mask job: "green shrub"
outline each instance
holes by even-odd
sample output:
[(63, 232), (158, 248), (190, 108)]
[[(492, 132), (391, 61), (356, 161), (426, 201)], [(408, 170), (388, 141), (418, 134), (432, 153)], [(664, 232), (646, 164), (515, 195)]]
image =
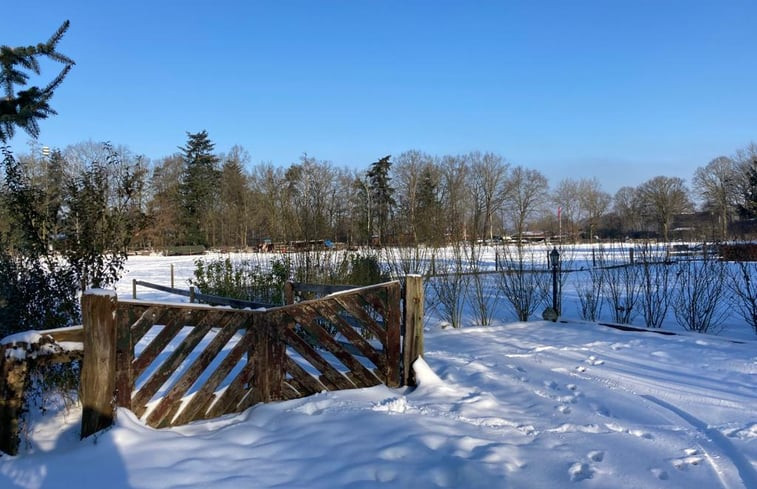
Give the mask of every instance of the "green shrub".
[(289, 276), (289, 265), (286, 259), (273, 258), (268, 264), (253, 260), (244, 260), (232, 261), (230, 257), (209, 260), (199, 259), (195, 261), (194, 279), (190, 279), (190, 284), (196, 286), (202, 293), (219, 296), (268, 304), (277, 305), (282, 304), (282, 293), (284, 285)]

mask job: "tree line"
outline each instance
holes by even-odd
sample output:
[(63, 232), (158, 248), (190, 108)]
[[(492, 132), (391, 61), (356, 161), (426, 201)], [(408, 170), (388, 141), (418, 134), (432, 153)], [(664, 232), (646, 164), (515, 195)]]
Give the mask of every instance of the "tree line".
[[(504, 235), (517, 239), (536, 231), (570, 242), (595, 238), (653, 237), (668, 242), (677, 223), (698, 225), (697, 239), (726, 240), (736, 236), (732, 223), (753, 219), (757, 210), (757, 145), (750, 144), (728, 156), (721, 156), (695, 170), (690, 189), (680, 176), (657, 176), (635, 187), (622, 187), (613, 196), (603, 190), (596, 178), (567, 178), (551, 186), (546, 176), (538, 170), (509, 163), (503, 156), (491, 152), (436, 156), (416, 150), (379, 158), (362, 169), (341, 168), (306, 154), (286, 167), (267, 163), (251, 164), (250, 154), (240, 146), (233, 146), (228, 153), (216, 153), (208, 132), (187, 133), (187, 140), (177, 153), (151, 163), (123, 147), (88, 142), (50, 151), (36, 145), (31, 152), (17, 157), (20, 172), (49, 199), (38, 205), (52, 205), (48, 200), (66, 197), (65, 175), (72, 179), (94, 165), (107, 175), (111, 187), (107, 205), (115, 205), (120, 195), (129, 194), (130, 242), (131, 247), (160, 249), (180, 245), (245, 249), (263, 241), (328, 240), (354, 245), (417, 244), (439, 245), (459, 240), (495, 239)], [(64, 220), (70, 207), (45, 218)], [(10, 227), (4, 211), (0, 215), (0, 226)]]

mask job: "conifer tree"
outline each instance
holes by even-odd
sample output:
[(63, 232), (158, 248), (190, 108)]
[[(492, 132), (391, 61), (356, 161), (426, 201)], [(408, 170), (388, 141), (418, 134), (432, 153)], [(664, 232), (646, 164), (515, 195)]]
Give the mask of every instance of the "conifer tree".
[(214, 244), (212, 237), (213, 225), (211, 221), (213, 209), (216, 205), (220, 174), (218, 167), (219, 158), (213, 154), (214, 144), (209, 138), (206, 130), (196, 133), (187, 132), (188, 140), (186, 146), (180, 148), (184, 165), (180, 187), (182, 222), (184, 233), (184, 243), (188, 245), (206, 245)]
[(755, 158), (749, 165), (746, 171), (746, 185), (743, 192), (743, 203), (739, 204), (738, 211), (741, 218), (748, 219), (752, 219), (757, 217), (757, 158)]
[[(56, 113), (49, 104), (55, 89), (59, 86), (74, 64), (73, 60), (57, 51), (57, 45), (70, 25), (67, 19), (46, 43), (40, 43), (34, 46), (13, 47), (5, 45), (0, 46), (0, 84), (5, 92), (4, 97), (0, 98), (0, 142), (8, 142), (13, 136), (17, 126), (35, 138), (39, 135), (39, 120), (44, 119)], [(29, 71), (37, 76), (41, 73), (39, 61), (40, 57), (46, 57), (65, 65), (60, 73), (44, 87), (33, 86), (23, 89), (29, 81)]]
[(387, 234), (391, 214), (396, 203), (393, 197), (394, 191), (390, 184), (391, 179), (389, 174), (392, 164), (390, 160), (391, 156), (387, 155), (372, 164), (367, 174), (370, 183), (371, 201), (374, 209), (372, 213), (375, 217), (375, 226), (374, 231), (377, 235), (378, 239), (378, 245), (383, 244)]

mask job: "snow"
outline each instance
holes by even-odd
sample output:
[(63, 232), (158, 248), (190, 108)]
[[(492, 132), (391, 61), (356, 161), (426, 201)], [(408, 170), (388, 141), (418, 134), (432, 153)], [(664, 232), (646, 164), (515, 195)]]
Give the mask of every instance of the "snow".
[[(428, 322), (424, 356), (413, 365), (419, 387), (391, 389), (384, 386), (319, 394), (303, 399), (259, 405), (239, 414), (159, 431), (146, 426), (128, 410), (119, 409), (114, 427), (82, 441), (78, 439), (80, 411), (76, 408), (34, 417), (18, 457), (0, 456), (0, 487), (47, 488), (166, 488), (170, 487), (257, 488), (607, 488), (757, 488), (757, 341), (746, 325), (729, 322), (728, 337), (692, 334), (663, 335), (644, 331), (625, 331), (567, 318), (562, 322), (501, 322), (494, 326), (443, 330)], [(118, 284), (130, 293), (132, 277), (167, 284), (171, 258), (135, 257), (128, 262), (129, 274)], [(180, 300), (146, 289), (137, 292), (140, 299)], [(190, 277), (194, 258), (175, 270), (181, 277)]]

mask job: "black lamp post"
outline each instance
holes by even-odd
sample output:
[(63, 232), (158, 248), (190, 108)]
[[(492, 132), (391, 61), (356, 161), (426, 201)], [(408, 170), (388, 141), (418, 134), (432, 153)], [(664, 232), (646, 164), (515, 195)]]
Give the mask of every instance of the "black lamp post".
[(559, 316), (560, 312), (560, 306), (558, 300), (558, 271), (560, 263), (560, 254), (555, 246), (553, 249), (549, 254), (550, 264), (552, 269), (553, 289), (553, 297), (552, 306), (556, 314)]

